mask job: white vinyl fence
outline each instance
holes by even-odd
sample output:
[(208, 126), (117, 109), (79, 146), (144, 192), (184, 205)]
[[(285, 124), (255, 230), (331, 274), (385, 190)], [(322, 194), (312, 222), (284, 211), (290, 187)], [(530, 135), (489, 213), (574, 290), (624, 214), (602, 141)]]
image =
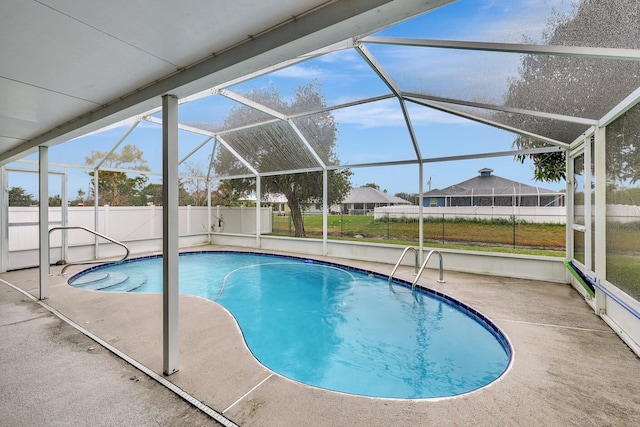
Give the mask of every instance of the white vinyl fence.
[[(457, 207), (423, 207), (423, 213), (424, 217), (443, 215), (447, 218), (470, 218), (485, 219), (514, 217), (518, 220), (534, 223), (551, 223), (566, 224), (567, 213), (565, 207), (497, 206), (461, 206)], [(607, 220), (620, 223), (637, 222), (640, 211), (640, 205), (623, 205), (609, 204), (606, 206), (607, 212)], [(389, 219), (418, 218), (419, 206), (389, 206), (375, 208), (374, 215), (375, 220)], [(584, 216), (584, 206), (577, 205), (573, 208), (576, 217)]]
[[(539, 223), (553, 223), (566, 224), (566, 207), (561, 207), (501, 206), (455, 206), (453, 207), (423, 207), (423, 213), (425, 217), (444, 215), (447, 218), (475, 218), (479, 219), (506, 218), (514, 217), (520, 221)], [(417, 219), (419, 214), (419, 206), (391, 206), (375, 208), (374, 214), (375, 220), (384, 219), (397, 219), (410, 218)]]
[[(145, 206), (117, 207), (103, 206), (98, 208), (98, 227), (95, 226), (95, 215), (93, 207), (68, 207), (66, 225), (86, 227), (123, 243), (130, 247), (132, 253), (158, 251), (162, 249), (162, 206)], [(209, 233), (255, 234), (256, 226), (256, 208), (231, 208), (211, 207), (211, 221), (209, 221), (207, 207), (180, 206), (179, 211), (179, 234), (181, 238), (181, 246), (190, 246), (209, 243)], [(8, 251), (7, 270), (38, 266), (38, 244), (39, 240), (38, 207), (8, 207), (8, 241), (3, 249)], [(51, 233), (50, 242), (52, 264), (62, 259), (68, 262), (93, 259), (95, 254), (95, 236), (83, 230), (56, 230)], [(121, 257), (123, 249), (100, 238), (99, 258)], [(61, 207), (49, 207), (49, 229), (61, 226), (63, 211)], [(272, 231), (271, 208), (261, 208), (261, 233), (266, 234)]]

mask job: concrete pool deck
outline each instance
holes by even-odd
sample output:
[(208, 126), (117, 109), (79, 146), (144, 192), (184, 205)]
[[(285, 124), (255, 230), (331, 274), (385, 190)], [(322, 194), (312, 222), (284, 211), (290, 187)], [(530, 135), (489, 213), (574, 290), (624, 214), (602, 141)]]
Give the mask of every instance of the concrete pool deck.
[[(587, 305), (576, 291), (568, 285), (527, 280), (447, 272), (445, 259), (445, 284), (436, 283), (437, 271), (427, 269), (419, 282), (448, 294), (477, 309), (504, 330), (514, 349), (514, 361), (511, 368), (502, 378), (485, 388), (459, 397), (434, 400), (376, 399), (337, 393), (307, 386), (284, 378), (260, 365), (246, 347), (239, 328), (229, 313), (217, 304), (198, 297), (180, 295), (180, 370), (166, 379), (236, 424), (244, 426), (282, 426), (493, 425), (640, 425), (640, 360)], [(71, 287), (58, 274), (61, 267), (52, 267), (49, 298), (45, 303), (104, 341), (156, 373), (162, 375), (162, 295), (111, 293), (79, 290)], [(38, 366), (38, 358), (19, 359), (20, 350), (29, 351), (26, 341), (15, 334), (25, 334), (15, 326), (0, 324), (2, 341), (11, 340), (13, 351), (0, 357), (5, 373), (0, 381), (0, 389), (7, 390), (7, 385), (18, 387), (20, 392), (2, 396), (1, 424), (8, 419), (20, 424), (39, 419), (37, 413), (44, 394), (56, 393), (56, 403), (77, 411), (78, 424), (83, 424), (87, 414), (99, 409), (90, 405), (84, 412), (75, 405), (66, 405), (65, 399), (81, 402), (82, 396), (60, 393), (70, 379)], [(214, 425), (212, 421), (180, 399), (170, 399), (163, 405), (183, 415), (181, 419), (156, 422), (161, 425)], [(109, 383), (111, 377), (128, 379), (137, 376), (147, 382), (153, 381), (126, 363), (116, 364), (114, 372), (107, 371), (101, 363), (95, 363), (91, 381)], [(38, 269), (1, 273), (0, 279), (38, 296)], [(0, 281), (2, 316), (29, 303), (44, 311), (38, 304), (16, 298), (17, 291)], [(313, 257), (387, 274), (392, 270), (392, 265)], [(151, 401), (164, 392), (150, 387), (144, 392), (125, 387), (122, 391), (143, 402)], [(38, 325), (42, 313), (27, 323), (33, 325), (29, 332), (50, 343), (63, 338), (54, 334), (37, 334), (47, 324)], [(42, 381), (51, 381), (51, 389), (45, 389), (37, 382), (28, 380), (33, 369), (41, 369)], [(32, 397), (32, 405), (26, 408), (13, 400), (18, 395)], [(57, 355), (72, 364), (76, 350)], [(410, 279), (413, 269), (406, 267), (395, 276)], [(123, 405), (118, 411), (139, 411), (138, 416), (144, 415), (145, 407), (129, 409)], [(202, 250), (234, 249), (211, 246), (196, 248)], [(47, 424), (72, 424), (49, 419)], [(82, 268), (72, 267), (68, 276)], [(65, 413), (66, 420), (75, 414)]]

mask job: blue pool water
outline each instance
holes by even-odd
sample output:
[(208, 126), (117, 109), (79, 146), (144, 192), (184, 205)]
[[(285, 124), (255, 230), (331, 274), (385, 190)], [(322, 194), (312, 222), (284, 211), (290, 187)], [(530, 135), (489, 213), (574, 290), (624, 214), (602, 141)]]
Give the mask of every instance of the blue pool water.
[[(485, 386), (505, 372), (511, 360), (510, 347), (501, 332), (479, 313), (446, 296), (421, 290), (412, 295), (410, 287), (397, 282), (390, 291), (387, 278), (354, 269), (296, 258), (256, 254), (220, 252), (200, 252), (180, 255), (180, 293), (201, 296), (217, 302), (228, 309), (236, 319), (253, 354), (265, 366), (284, 376), (310, 385), (352, 394), (394, 398), (427, 398), (459, 395)], [(79, 288), (127, 292), (162, 292), (162, 258), (150, 257), (86, 270), (70, 279), (70, 284)]]

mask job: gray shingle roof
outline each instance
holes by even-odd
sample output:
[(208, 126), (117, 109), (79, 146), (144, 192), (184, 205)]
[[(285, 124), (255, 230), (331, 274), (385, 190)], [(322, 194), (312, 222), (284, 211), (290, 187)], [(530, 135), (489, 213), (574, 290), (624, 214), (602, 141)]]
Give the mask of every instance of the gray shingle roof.
[(404, 205), (408, 205), (412, 204), (408, 201), (381, 191), (371, 187), (362, 187), (358, 188), (353, 188), (342, 203), (345, 204), (374, 203), (381, 204)]
[(454, 185), (441, 189), (435, 189), (425, 193), (424, 197), (452, 196), (477, 195), (513, 195), (556, 194), (557, 192), (539, 187), (529, 185), (494, 175), (486, 174), (492, 170), (485, 168), (478, 171), (481, 173), (485, 171), (485, 175), (480, 175)]

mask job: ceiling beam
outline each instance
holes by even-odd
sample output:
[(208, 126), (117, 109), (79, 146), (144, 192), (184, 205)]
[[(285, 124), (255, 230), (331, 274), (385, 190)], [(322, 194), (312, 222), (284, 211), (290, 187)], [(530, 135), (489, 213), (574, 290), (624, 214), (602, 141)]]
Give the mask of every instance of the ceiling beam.
[(509, 126), (487, 119), (450, 108), (441, 105), (424, 99), (406, 97), (407, 100), (417, 104), (429, 107), (440, 111), (488, 125), (511, 132), (531, 137), (547, 143), (561, 147), (565, 149), (569, 148), (569, 144), (557, 140)]
[(172, 93), (182, 97), (219, 85), (243, 75), (263, 69), (333, 43), (339, 42), (355, 35), (375, 30), (450, 2), (446, 0), (351, 0), (347, 2), (330, 2), (323, 6), (301, 16), (294, 17), (262, 34), (254, 35), (242, 42), (193, 64), (182, 68), (167, 76), (141, 87), (130, 93), (123, 95), (114, 94), (117, 98), (93, 110), (85, 112), (51, 129), (0, 154), (0, 165), (33, 152), (39, 145), (51, 146), (83, 135), (87, 133), (159, 106), (161, 95)]
[(496, 111), (526, 115), (542, 118), (586, 125), (590, 126), (598, 124), (598, 120), (586, 118), (550, 113), (534, 110), (525, 109), (506, 106), (500, 106), (492, 104), (480, 103), (440, 97), (416, 93), (403, 92), (402, 95), (408, 98), (420, 99), (451, 104)]
[(466, 41), (436, 40), (430, 39), (395, 38), (389, 37), (365, 37), (360, 40), (363, 43), (381, 44), (452, 49), (509, 53), (566, 56), (605, 59), (640, 61), (640, 50), (628, 49), (572, 46), (501, 43)]

